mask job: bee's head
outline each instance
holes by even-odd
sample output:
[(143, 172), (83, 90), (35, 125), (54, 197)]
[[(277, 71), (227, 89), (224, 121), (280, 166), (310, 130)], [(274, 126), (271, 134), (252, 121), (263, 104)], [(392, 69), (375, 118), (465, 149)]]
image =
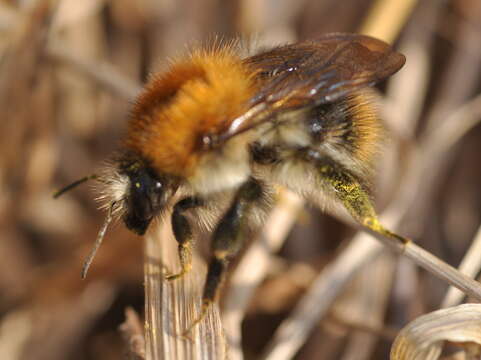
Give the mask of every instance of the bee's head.
[(146, 231), (153, 218), (164, 208), (169, 196), (165, 196), (171, 193), (171, 189), (167, 189), (168, 184), (155, 176), (148, 168), (141, 168), (134, 172), (126, 174), (128, 180), (127, 191), (124, 196), (125, 208), (122, 218), (127, 228), (139, 235), (143, 235)]
[(139, 235), (144, 235), (154, 217), (155, 217), (165, 208), (167, 203), (173, 194), (176, 188), (175, 182), (173, 178), (163, 175), (161, 176), (157, 174), (141, 160), (135, 159), (127, 159), (120, 158), (120, 160), (115, 160), (113, 164), (108, 165), (103, 175), (99, 179), (101, 187), (101, 194), (100, 198), (106, 206), (110, 207), (114, 204), (118, 204), (113, 210), (123, 221), (128, 229)]
[(54, 193), (54, 199), (77, 186), (91, 179), (98, 180), (100, 196), (97, 198), (102, 202), (102, 206), (107, 210), (107, 215), (97, 237), (95, 244), (83, 266), (81, 278), (85, 278), (90, 265), (105, 235), (108, 226), (115, 217), (121, 217), (128, 229), (139, 235), (145, 234), (151, 222), (166, 206), (168, 202), (177, 189), (179, 181), (174, 177), (156, 174), (145, 162), (135, 155), (124, 155), (115, 159), (105, 166), (102, 172), (98, 175), (91, 175), (78, 180)]

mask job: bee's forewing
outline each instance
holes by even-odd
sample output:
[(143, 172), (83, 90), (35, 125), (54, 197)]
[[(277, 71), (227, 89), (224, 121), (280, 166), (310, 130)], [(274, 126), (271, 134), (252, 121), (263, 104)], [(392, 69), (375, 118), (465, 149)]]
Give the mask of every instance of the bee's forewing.
[(248, 104), (253, 108), (262, 108), (262, 112), (253, 112), (253, 116), (243, 116), (232, 123), (233, 127), (229, 128), (226, 133), (226, 139), (236, 135), (266, 121), (278, 112), (287, 111), (302, 107), (318, 105), (335, 101), (367, 86), (371, 86), (385, 79), (400, 69), (405, 64), (405, 57), (392, 49), (389, 45), (382, 41), (368, 36), (355, 34), (334, 33), (323, 36), (316, 39), (279, 47), (273, 49), (245, 59), (245, 63), (257, 73), (258, 91)]

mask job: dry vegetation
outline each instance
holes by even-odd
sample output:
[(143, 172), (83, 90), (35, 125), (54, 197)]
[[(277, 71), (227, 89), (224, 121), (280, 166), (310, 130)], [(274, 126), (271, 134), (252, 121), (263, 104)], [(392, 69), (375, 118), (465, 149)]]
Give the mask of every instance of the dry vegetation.
[[(147, 245), (119, 225), (110, 230), (85, 282), (80, 279), (80, 269), (104, 217), (96, 207), (93, 192), (86, 185), (55, 201), (50, 196), (56, 188), (94, 172), (108, 155), (115, 149), (124, 129), (130, 103), (151, 70), (160, 68), (167, 58), (183, 51), (187, 43), (212, 38), (213, 33), (228, 37), (260, 33), (262, 43), (271, 44), (308, 38), (330, 31), (363, 31), (390, 41), (408, 57), (407, 65), (382, 90), (386, 95), (381, 111), (390, 135), (379, 161), (379, 176), (375, 181), (377, 206), (387, 224), (453, 266), (459, 267), (475, 278), (480, 268), (481, 218), (481, 106), (481, 1), (473, 0), (376, 1), (372, 0), (106, 0), (20, 1), (0, 1), (0, 191), (0, 359), (141, 359), (222, 358), (227, 350), (231, 359), (373, 359), (387, 359), (395, 336), (410, 321), (428, 312), (469, 301), (442, 281), (384, 247), (339, 219), (305, 207), (296, 197), (284, 192), (267, 225), (233, 269), (221, 302), (220, 315), (216, 308), (194, 336), (194, 343), (174, 335), (195, 314), (202, 272), (197, 271), (184, 281), (166, 285), (162, 280), (164, 267), (176, 266), (166, 227), (148, 238)], [(443, 354), (446, 359), (462, 359), (460, 352), (465, 347), (456, 328)], [(476, 338), (469, 338), (469, 358), (477, 358)], [(476, 330), (479, 326), (474, 315), (466, 320)], [(199, 258), (194, 268), (203, 269), (203, 261)], [(144, 283), (147, 295), (144, 308)]]

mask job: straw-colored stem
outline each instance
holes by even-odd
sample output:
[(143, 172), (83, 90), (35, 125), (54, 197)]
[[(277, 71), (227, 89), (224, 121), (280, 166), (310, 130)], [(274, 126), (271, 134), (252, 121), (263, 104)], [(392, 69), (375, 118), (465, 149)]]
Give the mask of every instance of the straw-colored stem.
[(166, 280), (166, 274), (179, 267), (178, 261), (177, 248), (170, 229), (170, 225), (166, 223), (146, 236), (145, 259), (145, 325), (146, 359), (150, 360), (217, 359), (224, 359), (227, 351), (217, 305), (212, 305), (203, 321), (194, 327), (187, 338), (183, 334), (198, 316), (201, 309), (200, 301), (202, 293), (202, 287), (205, 276), (205, 265), (198, 261), (194, 261), (194, 269), (181, 278), (173, 281)]

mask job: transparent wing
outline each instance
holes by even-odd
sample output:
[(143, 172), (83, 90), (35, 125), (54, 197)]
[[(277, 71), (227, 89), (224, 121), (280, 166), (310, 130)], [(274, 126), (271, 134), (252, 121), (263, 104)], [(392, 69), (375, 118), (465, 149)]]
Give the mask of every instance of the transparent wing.
[(365, 35), (338, 33), (323, 36), (316, 39), (279, 47), (273, 49), (245, 59), (245, 63), (258, 74), (258, 92), (250, 101), (250, 110), (240, 117), (234, 120), (229, 128), (221, 138), (227, 139), (263, 123), (279, 112), (289, 111), (308, 106), (315, 106), (325, 103), (330, 103), (359, 90), (364, 87), (373, 85), (387, 78), (400, 69), (405, 64), (405, 57), (392, 49), (389, 45), (382, 41)]

